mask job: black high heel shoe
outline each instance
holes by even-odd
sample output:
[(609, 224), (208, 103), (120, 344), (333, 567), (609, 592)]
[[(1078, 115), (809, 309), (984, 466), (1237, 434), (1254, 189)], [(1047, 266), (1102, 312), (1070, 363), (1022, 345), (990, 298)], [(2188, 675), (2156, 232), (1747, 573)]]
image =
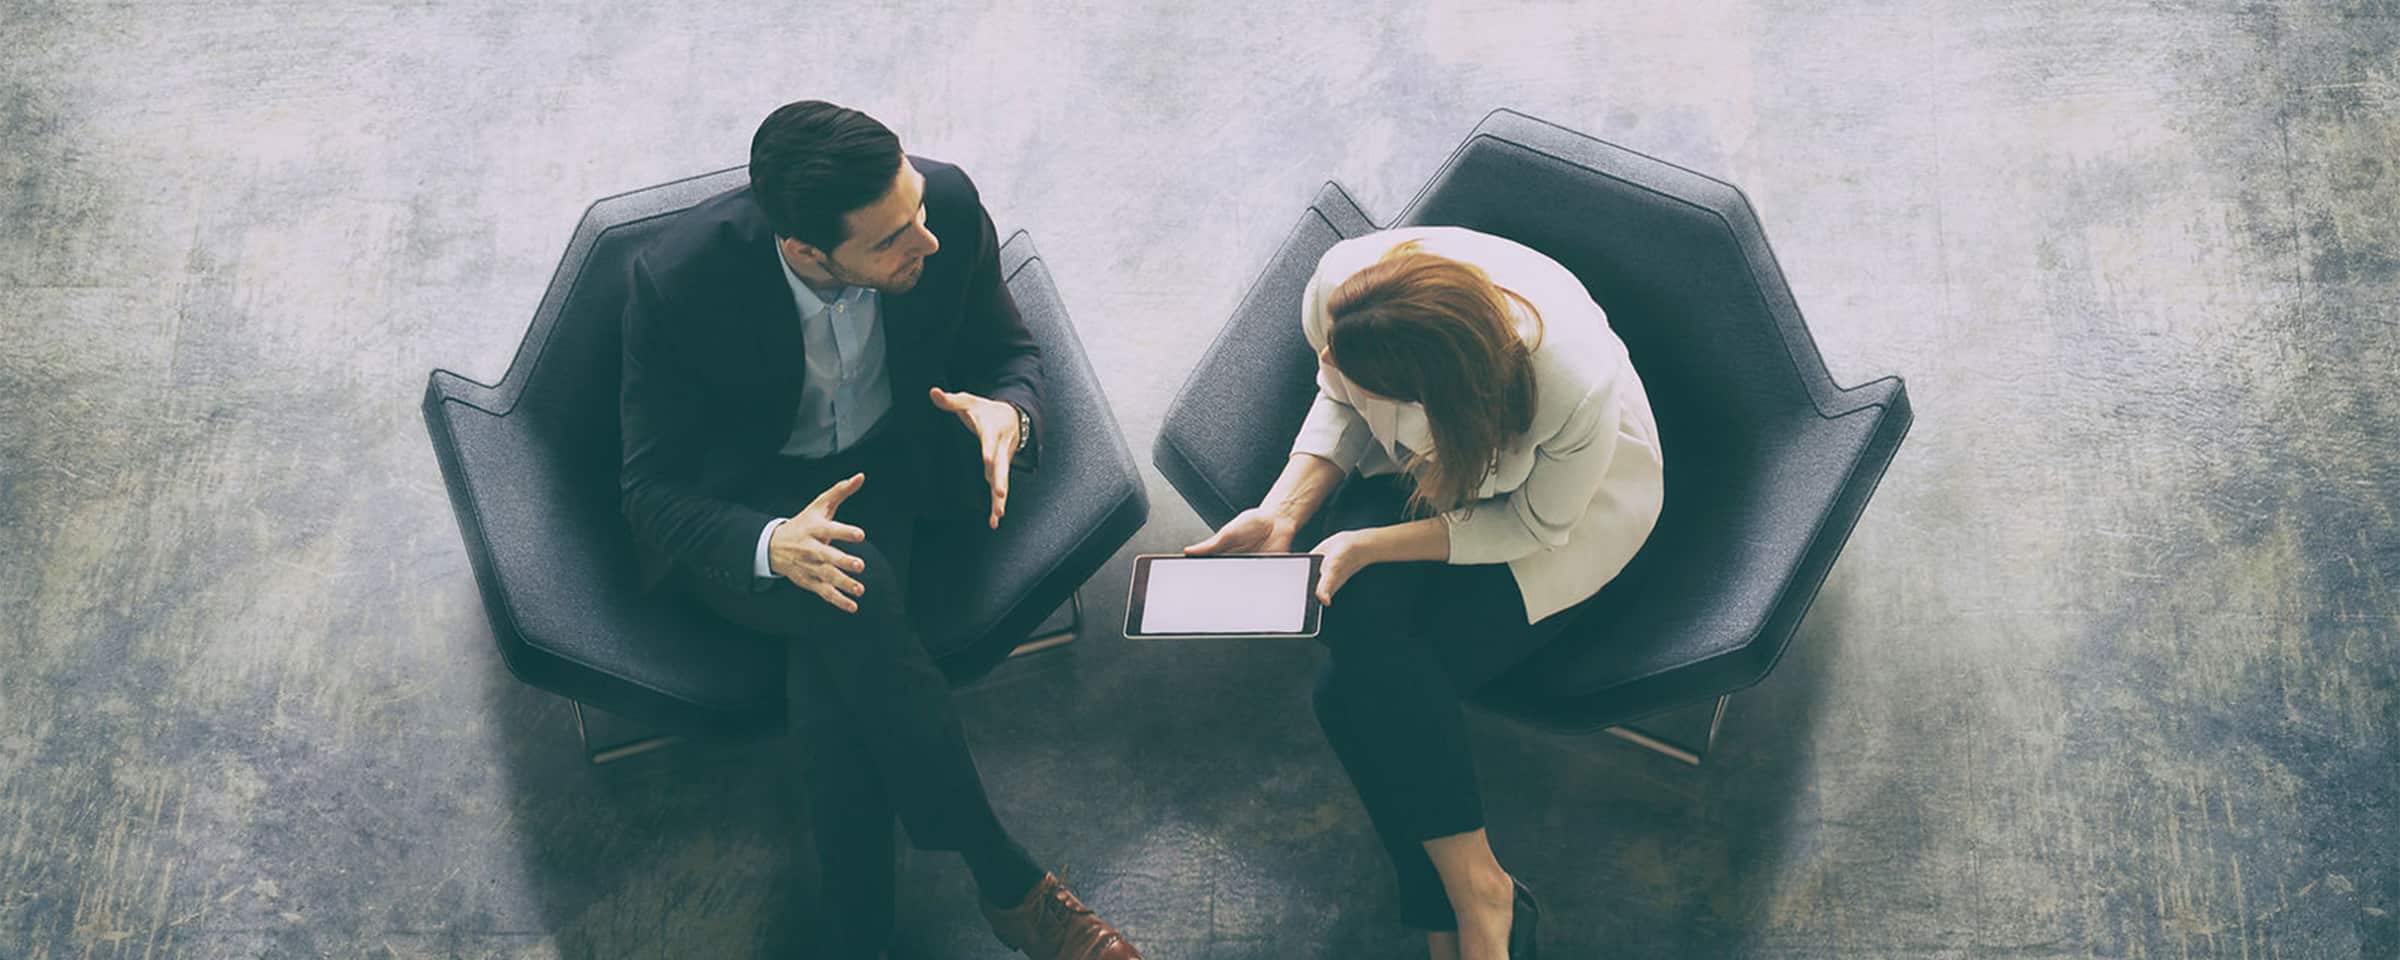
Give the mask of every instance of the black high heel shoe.
[(1508, 957), (1512, 960), (1538, 960), (1538, 932), (1539, 908), (1533, 893), (1523, 882), (1512, 877), (1514, 892), (1512, 908), (1512, 924), (1508, 941)]

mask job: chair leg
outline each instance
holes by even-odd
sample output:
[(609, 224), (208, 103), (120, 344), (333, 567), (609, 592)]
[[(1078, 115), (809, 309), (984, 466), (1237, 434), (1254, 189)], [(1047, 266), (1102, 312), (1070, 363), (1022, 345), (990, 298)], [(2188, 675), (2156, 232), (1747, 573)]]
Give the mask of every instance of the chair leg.
[(1726, 694), (1717, 698), (1703, 741), (1696, 747), (1681, 744), (1631, 725), (1623, 725), (1607, 728), (1606, 732), (1637, 745), (1693, 766), (1699, 766), (1713, 747), (1730, 695)]
[(1082, 622), (1082, 613), (1079, 592), (1071, 595), (1070, 600), (1039, 625), (1028, 639), (1014, 648), (1009, 656), (1013, 658), (1059, 647), (1076, 639)]
[(595, 749), (589, 736), (583, 706), (579, 701), (572, 701), (579, 741), (588, 764), (596, 766), (655, 750), (678, 743), (683, 739), (679, 736), (664, 734), (632, 739)]

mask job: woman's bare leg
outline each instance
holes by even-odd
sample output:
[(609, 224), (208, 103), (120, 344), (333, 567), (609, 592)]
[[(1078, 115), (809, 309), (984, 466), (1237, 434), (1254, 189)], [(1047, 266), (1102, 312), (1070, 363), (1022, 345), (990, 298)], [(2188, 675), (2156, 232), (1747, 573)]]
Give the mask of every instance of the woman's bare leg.
[(1458, 920), (1457, 943), (1460, 960), (1507, 960), (1508, 940), (1513, 914), (1514, 894), (1513, 879), (1498, 863), (1488, 843), (1485, 830), (1478, 830), (1425, 841), (1424, 846), (1439, 874)]

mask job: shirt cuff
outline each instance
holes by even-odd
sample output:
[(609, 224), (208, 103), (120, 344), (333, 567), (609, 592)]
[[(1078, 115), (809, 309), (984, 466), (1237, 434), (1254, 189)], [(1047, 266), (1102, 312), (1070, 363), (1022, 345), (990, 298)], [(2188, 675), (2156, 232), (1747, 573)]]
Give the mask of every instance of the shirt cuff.
[(1512, 562), (1537, 552), (1548, 544), (1528, 528), (1518, 515), (1517, 493), (1483, 498), (1474, 504), (1472, 514), (1461, 508), (1445, 512), (1441, 516), (1447, 522), (1450, 541), (1448, 564), (1471, 565)]
[(754, 554), (753, 576), (757, 578), (770, 578), (774, 576), (770, 568), (769, 559), (769, 545), (771, 536), (780, 525), (786, 522), (788, 518), (778, 517), (768, 521), (764, 526), (758, 538)]

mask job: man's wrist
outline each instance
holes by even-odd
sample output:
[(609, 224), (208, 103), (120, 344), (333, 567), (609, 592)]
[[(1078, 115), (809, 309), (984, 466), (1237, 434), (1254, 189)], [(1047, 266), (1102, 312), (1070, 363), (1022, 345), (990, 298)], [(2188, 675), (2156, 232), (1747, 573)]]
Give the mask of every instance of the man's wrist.
[(771, 538), (779, 526), (786, 522), (788, 518), (777, 517), (769, 520), (764, 526), (758, 539), (754, 554), (753, 577), (761, 579), (775, 577), (771, 564)]
[(1031, 442), (1032, 427), (1029, 412), (1022, 406), (1013, 401), (1002, 401), (1007, 403), (1016, 419), (1018, 430), (1017, 442), (1011, 454), (1021, 454), (1028, 448)]

